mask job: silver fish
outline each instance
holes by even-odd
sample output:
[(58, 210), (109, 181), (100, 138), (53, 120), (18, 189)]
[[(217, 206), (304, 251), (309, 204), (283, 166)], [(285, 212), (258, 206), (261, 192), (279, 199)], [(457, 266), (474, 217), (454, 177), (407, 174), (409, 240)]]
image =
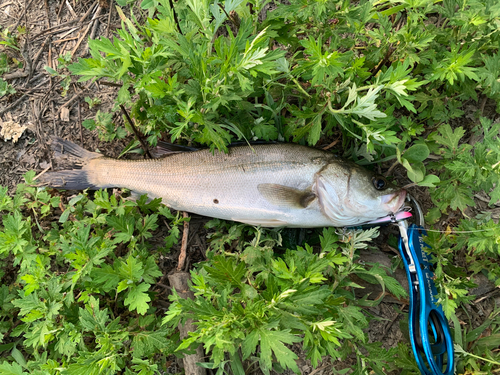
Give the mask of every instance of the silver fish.
[(268, 227), (341, 227), (362, 224), (398, 212), (405, 201), (406, 192), (390, 184), (384, 179), (351, 162), (337, 158), (329, 152), (294, 144), (273, 144), (231, 147), (227, 153), (205, 150), (178, 153), (161, 159), (145, 160), (119, 160), (107, 158), (100, 154), (88, 151), (73, 143), (59, 138), (54, 138), (52, 145), (58, 158), (65, 154), (71, 157), (82, 168), (47, 173), (40, 178), (47, 186), (71, 190), (96, 189), (115, 187), (127, 188), (138, 194), (146, 194), (151, 198), (162, 198), (162, 202), (172, 209), (186, 211), (206, 216)]

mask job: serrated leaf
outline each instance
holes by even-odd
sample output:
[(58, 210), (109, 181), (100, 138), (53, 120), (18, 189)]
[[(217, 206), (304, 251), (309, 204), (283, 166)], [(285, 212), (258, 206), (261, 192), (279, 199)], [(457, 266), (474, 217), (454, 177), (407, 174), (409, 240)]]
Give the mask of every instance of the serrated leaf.
[(93, 279), (96, 284), (103, 284), (102, 287), (104, 291), (108, 292), (117, 286), (120, 280), (119, 276), (116, 272), (111, 265), (106, 264), (101, 267), (93, 269), (91, 274)]
[(144, 272), (143, 265), (141, 261), (130, 254), (125, 262), (121, 261), (118, 270), (119, 275), (124, 279), (135, 281), (140, 281)]
[(109, 320), (109, 315), (107, 309), (101, 310), (99, 306), (99, 300), (93, 297), (90, 297), (89, 302), (86, 304), (84, 309), (79, 308), (79, 320), (81, 324), (84, 331), (92, 332), (101, 331), (105, 331), (106, 324)]
[(453, 130), (449, 124), (445, 124), (440, 126), (438, 130), (441, 135), (435, 135), (434, 140), (438, 143), (448, 148), (453, 151), (457, 149), (460, 140), (465, 134), (465, 130), (461, 127), (456, 128)]
[(148, 357), (153, 354), (161, 352), (173, 344), (167, 339), (167, 332), (163, 329), (153, 331), (141, 331), (135, 334), (132, 343), (133, 353), (134, 357)]
[(138, 285), (134, 285), (128, 289), (127, 296), (124, 301), (125, 306), (128, 306), (130, 311), (137, 310), (138, 314), (144, 315), (147, 311), (149, 307), (148, 303), (152, 300), (146, 292), (149, 290), (150, 286), (151, 285), (143, 283)]
[(134, 217), (130, 216), (114, 216), (108, 215), (106, 218), (107, 223), (119, 232), (114, 234), (115, 240), (117, 242), (128, 242), (132, 238), (134, 231), (135, 225), (135, 221)]
[(261, 353), (260, 358), (268, 368), (272, 368), (272, 354), (274, 354), (279, 364), (285, 368), (288, 368), (297, 373), (299, 373), (299, 369), (296, 362), (298, 356), (284, 345), (302, 341), (301, 338), (298, 337), (289, 333), (289, 330), (283, 331), (274, 331), (263, 328), (258, 331), (260, 338)]
[(0, 366), (0, 374), (3, 375), (26, 375), (29, 373), (24, 372), (19, 364), (15, 363), (8, 364), (10, 363), (7, 362), (3, 362)]
[(241, 280), (246, 273), (245, 264), (241, 262), (236, 265), (233, 259), (221, 256), (217, 256), (213, 258), (212, 267), (204, 267), (207, 271), (213, 278), (218, 280), (224, 283), (230, 281), (237, 286), (241, 286)]

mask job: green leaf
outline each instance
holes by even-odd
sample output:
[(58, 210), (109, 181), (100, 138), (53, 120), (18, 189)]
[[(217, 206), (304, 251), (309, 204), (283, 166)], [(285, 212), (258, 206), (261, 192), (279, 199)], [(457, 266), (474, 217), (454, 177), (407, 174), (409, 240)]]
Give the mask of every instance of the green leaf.
[(85, 309), (79, 308), (79, 320), (81, 324), (84, 331), (91, 332), (98, 332), (96, 331), (104, 332), (106, 329), (106, 325), (109, 321), (109, 315), (107, 309), (100, 310), (99, 304), (99, 300), (93, 297), (89, 297), (89, 302), (85, 305)]
[(14, 254), (25, 251), (26, 247), (29, 243), (24, 237), (29, 227), (29, 221), (25, 220), (17, 210), (13, 215), (3, 215), (3, 223), (4, 229), (0, 233), (0, 253), (11, 252)]
[(258, 334), (260, 338), (261, 353), (260, 358), (267, 368), (272, 368), (272, 354), (274, 354), (279, 364), (285, 368), (288, 368), (297, 373), (300, 372), (296, 362), (298, 356), (284, 345), (302, 341), (302, 339), (288, 332), (290, 330), (280, 331), (269, 330), (264, 327), (258, 330)]
[(233, 259), (221, 256), (217, 256), (213, 258), (212, 267), (205, 266), (206, 271), (215, 279), (223, 283), (230, 281), (236, 286), (241, 286), (242, 282), (241, 281), (246, 272), (245, 265), (242, 261), (236, 265)]
[(403, 157), (401, 158), (402, 164), (407, 170), (408, 178), (412, 181), (417, 183), (423, 180), (425, 175), (426, 169), (423, 163), (421, 162), (414, 162), (411, 164)]
[(23, 371), (21, 366), (17, 363), (13, 363), (9, 364), (8, 362), (3, 362), (0, 366), (0, 374), (3, 375), (27, 375), (28, 373)]
[(173, 350), (173, 343), (167, 339), (168, 332), (164, 329), (160, 329), (155, 331), (143, 331), (137, 332), (134, 336), (132, 343), (133, 353), (134, 357), (148, 357), (154, 354), (167, 350), (169, 347)]
[(434, 140), (438, 143), (448, 148), (453, 151), (457, 150), (460, 139), (465, 135), (465, 131), (462, 127), (458, 127), (453, 130), (449, 124), (444, 124), (437, 129), (441, 135), (434, 135)]
[(124, 301), (125, 306), (129, 306), (129, 311), (137, 310), (138, 314), (144, 315), (147, 311), (149, 307), (148, 303), (152, 300), (146, 292), (149, 290), (150, 286), (151, 285), (143, 283), (138, 285), (133, 285), (128, 288), (127, 296)]
[(425, 160), (428, 157), (430, 153), (429, 148), (424, 144), (415, 144), (406, 150), (403, 154), (404, 158), (408, 160), (410, 163), (421, 162)]
[(432, 187), (436, 187), (436, 186), (440, 181), (439, 177), (434, 175), (426, 175), (424, 179), (418, 183), (419, 186)]

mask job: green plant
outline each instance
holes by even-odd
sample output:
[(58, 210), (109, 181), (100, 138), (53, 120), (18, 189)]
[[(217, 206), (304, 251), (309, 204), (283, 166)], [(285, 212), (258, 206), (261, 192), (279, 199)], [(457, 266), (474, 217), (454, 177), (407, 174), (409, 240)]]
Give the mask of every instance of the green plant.
[(101, 100), (100, 99), (96, 97), (92, 98), (88, 97), (85, 97), (84, 99), (87, 104), (88, 104), (90, 109), (101, 104)]
[[(316, 254), (311, 246), (299, 247), (280, 256), (273, 255), (273, 248), (282, 242), (278, 232), (255, 229), (254, 239), (244, 245), (241, 254), (210, 254), (208, 262), (191, 273), (196, 300), (180, 299), (175, 292), (171, 298), (173, 302), (164, 320), (171, 328), (189, 318), (196, 320), (197, 330), (184, 340), (177, 350), (187, 349), (194, 344), (202, 344), (211, 358), (206, 367), (217, 368), (221, 373), (227, 363), (236, 372), (236, 367), (242, 367), (245, 360), (258, 361), (262, 370), (267, 373), (273, 368), (287, 368), (299, 372), (295, 360), (297, 356), (285, 344), (300, 342), (315, 367), (326, 354), (335, 358), (343, 358), (352, 352), (358, 353), (363, 346), (374, 356), (367, 358), (367, 363), (374, 364), (382, 348), (364, 346), (367, 338), (361, 329), (369, 324), (352, 292), (346, 292), (345, 287), (359, 287), (348, 278), (354, 274), (380, 284), (396, 296), (406, 295), (401, 286), (378, 265), (364, 267), (354, 262), (356, 249), (367, 248), (367, 242), (378, 235), (377, 229), (350, 233), (347, 242), (341, 242), (332, 228), (324, 230), (320, 239), (322, 251)], [(381, 359), (378, 365), (382, 368), (395, 352)], [(350, 339), (351, 345), (341, 347), (342, 339)], [(362, 299), (366, 305), (378, 303)]]
[(97, 129), (99, 136), (101, 140), (110, 141), (117, 139), (122, 139), (128, 134), (127, 130), (113, 123), (113, 113), (107, 112), (101, 112), (99, 109), (96, 114), (95, 119), (88, 119), (83, 121), (82, 124), (85, 128), (92, 131)]
[[(4, 45), (8, 47), (18, 51), (20, 50), (18, 40), (18, 36), (10, 32), (8, 28), (6, 28), (0, 31), (0, 45)], [(24, 28), (20, 27), (18, 29), (18, 34), (21, 35), (25, 33), (25, 32)]]
[[(21, 368), (29, 373), (51, 374), (56, 373), (74, 374), (84, 371), (89, 374), (112, 373), (128, 368), (152, 375), (158, 368), (158, 363), (174, 350), (175, 336), (172, 331), (161, 327), (155, 307), (150, 304), (154, 292), (150, 290), (156, 279), (161, 275), (147, 241), (157, 227), (158, 214), (148, 214), (159, 207), (159, 201), (146, 202), (146, 196), (136, 202), (124, 200), (100, 191), (90, 200), (86, 194), (80, 194), (67, 202), (59, 196), (52, 196), (46, 191), (21, 183), (12, 199), (4, 188), (0, 188), (0, 210), (3, 214), (0, 235), (0, 256), (6, 266), (2, 270), (2, 278), (13, 278), (11, 285), (3, 284), (0, 290), (2, 300), (0, 332), (10, 341), (1, 347), (1, 352), (14, 359), (12, 363), (2, 363), (2, 371), (17, 371)], [(34, 173), (27, 173), (26, 178), (28, 184), (33, 184)], [(64, 211), (56, 219), (53, 211), (60, 208)]]
[(500, 344), (500, 325), (499, 312), (498, 310), (491, 313), (483, 323), (478, 327), (472, 330), (462, 329), (459, 321), (456, 316), (451, 316), (455, 326), (455, 333), (454, 337), (455, 345), (455, 352), (457, 353), (458, 361), (457, 370), (461, 373), (465, 373), (468, 369), (479, 372), (484, 371), (495, 372), (500, 367), (500, 356), (498, 352), (498, 348)]
[(71, 81), (71, 76), (65, 73), (63, 73), (71, 62), (71, 52), (67, 52), (63, 55), (60, 55), (57, 59), (58, 63), (57, 67), (53, 68), (46, 66), (44, 68), (51, 76), (60, 78), (60, 84), (62, 88), (61, 97), (65, 97), (70, 87)]
[(8, 57), (6, 53), (0, 53), (0, 74), (8, 73), (10, 70)]
[[(496, 0), (336, 1), (293, 0), (266, 12), (267, 0), (185, 1), (145, 0), (140, 3), (119, 0), (122, 26), (113, 37), (89, 40), (91, 57), (71, 63), (66, 55), (50, 73), (62, 79), (64, 93), (71, 79), (65, 68), (84, 81), (103, 79), (120, 83), (115, 106), (124, 105), (151, 146), (161, 138), (227, 151), (229, 143), (241, 140), (285, 141), (332, 148), (341, 156), (391, 175), (396, 167), (401, 180), (427, 188), (434, 207), (426, 215), (427, 222), (446, 232), (430, 230), (426, 240), (432, 247), (440, 303), (454, 324), (460, 372), (491, 373), (498, 362), (498, 306), (479, 328), (456, 320), (456, 311), (473, 300), (471, 276), (484, 272), (497, 286), (500, 279), (498, 218), (493, 209), (500, 199), (500, 128), (491, 107), (500, 113), (500, 10)], [(206, 366), (240, 373), (256, 362), (262, 371), (297, 369), (289, 344), (300, 344), (315, 366), (327, 355), (340, 359), (355, 354), (354, 374), (383, 373), (396, 369), (407, 375), (417, 371), (408, 346), (402, 343), (387, 351), (378, 343), (368, 344), (363, 330), (369, 319), (362, 307), (376, 303), (358, 295), (351, 274), (379, 283), (397, 296), (403, 292), (379, 266), (355, 264), (357, 246), (365, 246), (376, 232), (355, 232), (344, 240), (329, 229), (319, 237), (311, 232), (302, 247), (282, 246), (280, 232), (215, 220), (209, 222), (210, 257), (192, 271), (194, 301), (180, 299), (175, 294), (161, 328), (153, 284), (160, 275), (154, 257), (176, 245), (184, 219), (145, 197), (134, 203), (103, 191), (90, 198), (85, 193), (69, 199), (22, 184), (12, 199), (0, 190), (0, 209), (3, 215), (0, 250), (6, 265), (0, 269), (3, 281), (0, 331), (7, 339), (0, 371), (73, 374), (88, 366), (96, 373), (154, 373), (176, 347), (180, 354), (202, 342), (211, 361)], [(84, 121), (84, 126), (106, 141), (124, 138), (128, 129), (113, 122), (113, 114), (98, 110), (95, 119)], [(148, 244), (161, 216), (170, 222), (170, 230), (159, 250)], [(182, 341), (174, 334), (177, 322), (188, 317), (198, 319), (197, 330)], [(16, 39), (4, 29), (2, 43), (17, 47)], [(122, 153), (139, 152), (136, 139)], [(476, 206), (477, 196), (487, 202), (480, 211)]]
[(16, 93), (16, 91), (14, 87), (4, 80), (0, 78), (0, 97), (10, 94), (12, 94)]

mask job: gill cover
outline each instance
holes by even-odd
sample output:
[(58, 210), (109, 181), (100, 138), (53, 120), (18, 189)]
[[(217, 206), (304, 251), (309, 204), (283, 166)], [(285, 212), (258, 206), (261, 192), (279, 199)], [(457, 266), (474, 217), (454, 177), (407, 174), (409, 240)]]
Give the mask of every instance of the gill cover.
[(323, 212), (332, 222), (333, 226), (345, 226), (354, 225), (362, 222), (359, 217), (353, 216), (350, 210), (346, 209), (344, 203), (346, 199), (346, 196), (339, 196), (336, 189), (323, 177), (319, 176), (316, 181), (316, 193), (319, 199), (320, 206)]

